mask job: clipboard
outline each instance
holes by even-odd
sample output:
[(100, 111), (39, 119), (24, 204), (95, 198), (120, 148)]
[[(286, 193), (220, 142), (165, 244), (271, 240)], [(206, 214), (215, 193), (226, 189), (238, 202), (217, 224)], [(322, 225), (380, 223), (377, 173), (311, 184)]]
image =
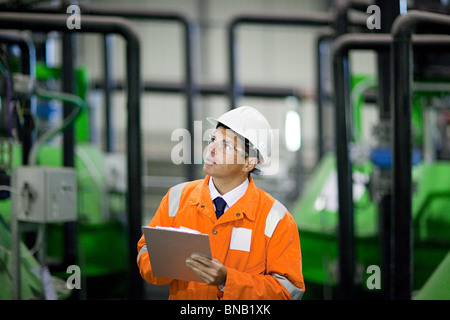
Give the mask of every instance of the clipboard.
[(195, 233), (187, 232), (182, 229), (166, 228), (154, 228), (143, 225), (142, 229), (145, 239), (151, 264), (152, 270), (154, 276), (181, 280), (202, 282), (202, 280), (194, 273), (192, 269), (186, 266), (186, 260), (193, 253), (198, 253), (211, 258), (211, 254), (209, 238), (208, 234)]

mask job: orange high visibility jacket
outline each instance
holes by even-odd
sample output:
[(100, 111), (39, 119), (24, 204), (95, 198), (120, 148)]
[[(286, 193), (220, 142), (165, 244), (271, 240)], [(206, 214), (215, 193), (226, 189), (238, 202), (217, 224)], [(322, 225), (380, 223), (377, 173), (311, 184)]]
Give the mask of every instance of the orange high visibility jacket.
[(170, 299), (233, 299), (301, 299), (305, 289), (303, 278), (299, 235), (297, 227), (291, 215), (283, 205), (267, 193), (256, 187), (251, 177), (246, 193), (217, 220), (208, 185), (210, 177), (204, 179), (180, 184), (172, 187), (162, 200), (156, 214), (148, 226), (184, 227), (197, 230), (209, 235), (212, 257), (218, 260), (227, 267), (227, 277), (224, 290), (201, 282), (191, 282), (157, 277), (153, 276), (144, 236), (138, 242), (138, 255), (137, 262), (141, 275), (147, 282), (158, 285), (170, 284)]

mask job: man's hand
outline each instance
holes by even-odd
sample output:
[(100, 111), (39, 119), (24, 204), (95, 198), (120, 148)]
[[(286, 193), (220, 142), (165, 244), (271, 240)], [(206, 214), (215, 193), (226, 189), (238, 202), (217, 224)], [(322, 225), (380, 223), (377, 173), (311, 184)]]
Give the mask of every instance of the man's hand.
[(195, 273), (198, 276), (206, 283), (210, 285), (224, 285), (226, 280), (227, 275), (227, 271), (226, 267), (217, 260), (208, 258), (195, 253), (193, 253), (190, 257), (186, 259), (186, 265), (192, 269)]

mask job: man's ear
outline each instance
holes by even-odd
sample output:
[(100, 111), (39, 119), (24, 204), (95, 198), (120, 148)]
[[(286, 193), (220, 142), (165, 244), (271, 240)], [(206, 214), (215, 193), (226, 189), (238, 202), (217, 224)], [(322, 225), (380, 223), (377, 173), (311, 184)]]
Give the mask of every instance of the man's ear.
[(247, 172), (247, 173), (252, 171), (258, 163), (258, 159), (255, 157), (247, 157), (245, 160), (245, 164), (243, 170), (243, 171)]

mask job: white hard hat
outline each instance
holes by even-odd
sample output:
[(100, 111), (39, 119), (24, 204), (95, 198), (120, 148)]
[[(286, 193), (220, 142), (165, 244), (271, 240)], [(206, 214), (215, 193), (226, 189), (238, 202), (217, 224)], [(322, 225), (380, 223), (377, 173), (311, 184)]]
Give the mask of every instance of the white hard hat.
[(260, 167), (260, 165), (264, 166), (270, 164), (270, 157), (273, 138), (272, 128), (266, 118), (257, 110), (249, 106), (241, 106), (225, 113), (217, 119), (209, 117), (207, 119), (209, 122), (216, 126), (220, 123), (226, 126), (239, 135), (249, 140), (251, 144), (259, 153), (258, 159), (261, 164), (257, 166), (258, 170), (264, 169)]

